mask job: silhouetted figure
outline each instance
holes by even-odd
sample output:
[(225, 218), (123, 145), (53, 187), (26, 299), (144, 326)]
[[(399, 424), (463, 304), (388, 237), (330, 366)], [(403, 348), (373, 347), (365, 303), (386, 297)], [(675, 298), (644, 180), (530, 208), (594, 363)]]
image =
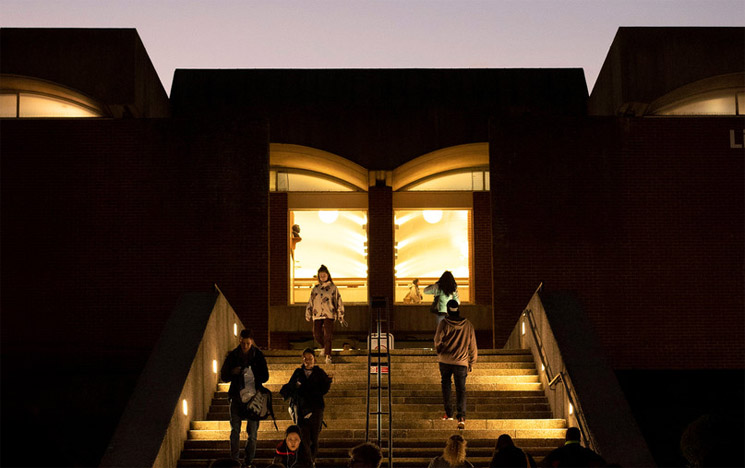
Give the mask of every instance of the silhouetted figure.
[(521, 449), (515, 446), (513, 439), (507, 434), (501, 434), (497, 440), (492, 459), (488, 468), (536, 468), (536, 464), (532, 456), (528, 454)]
[(453, 412), (451, 398), (451, 378), (455, 381), (456, 397), (456, 416), (458, 420), (458, 429), (465, 429), (467, 399), (466, 394), (466, 377), (476, 362), (478, 354), (474, 327), (469, 320), (460, 316), (458, 301), (452, 300), (447, 303), (448, 316), (438, 325), (434, 338), (434, 346), (438, 356), (438, 363), (441, 376), (441, 387), (445, 412), (442, 420), (453, 420)]
[(370, 442), (366, 442), (353, 447), (349, 452), (348, 468), (379, 468), (382, 460), (382, 452), (378, 446)]
[(305, 316), (306, 321), (313, 321), (313, 330), (314, 338), (322, 346), (321, 356), (325, 356), (325, 364), (331, 364), (331, 349), (333, 337), (335, 320), (339, 320), (343, 326), (348, 326), (344, 318), (344, 306), (339, 292), (331, 277), (329, 270), (324, 264), (318, 269), (318, 284), (312, 289), (306, 309)]
[(457, 434), (449, 437), (447, 441), (442, 455), (433, 458), (427, 468), (473, 468), (473, 466), (470, 462), (466, 460), (466, 451), (467, 443), (461, 435)]
[(291, 234), (291, 239), (290, 237), (291, 245), (291, 250), (290, 252), (294, 259), (294, 251), (297, 243), (301, 241), (302, 241), (302, 237), (300, 235), (300, 227), (297, 223), (292, 225)]
[(301, 430), (297, 425), (289, 425), (285, 432), (285, 438), (277, 447), (275, 451), (275, 456), (273, 460), (274, 464), (280, 463), (287, 468), (313, 468), (313, 463), (311, 457), (310, 451), (302, 437)]
[(423, 297), (421, 292), (419, 288), (419, 279), (415, 278), (409, 286), (409, 290), (407, 294), (403, 297), (403, 302), (409, 304), (417, 304), (421, 303)]
[(289, 400), (294, 413), (294, 422), (301, 428), (303, 442), (307, 444), (310, 449), (312, 461), (316, 458), (318, 451), (318, 440), (322, 426), (325, 406), (324, 395), (329, 391), (332, 380), (323, 369), (315, 364), (315, 356), (312, 349), (306, 348), (302, 354), (302, 366), (294, 371), (288, 382), (281, 388), (280, 392), (284, 399)]
[(566, 433), (566, 440), (564, 446), (558, 448), (549, 453), (541, 462), (541, 466), (548, 467), (602, 467), (606, 466), (605, 460), (599, 455), (593, 451), (580, 445), (581, 433), (577, 427), (569, 427)]
[(457, 285), (451, 271), (445, 271), (440, 278), (435, 284), (427, 286), (424, 290), (424, 294), (432, 294), (435, 296), (430, 311), (436, 315), (436, 325), (440, 323), (447, 315), (447, 304), (450, 300), (454, 300), (460, 303), (458, 295)]
[(704, 414), (688, 425), (682, 435), (680, 443), (681, 451), (690, 464), (689, 466), (698, 467), (740, 467), (745, 466), (745, 449), (742, 444), (745, 439), (745, 426), (742, 415), (733, 410), (730, 414)]
[(250, 329), (243, 329), (240, 334), (240, 342), (238, 347), (228, 353), (222, 366), (220, 375), (222, 380), (230, 383), (229, 392), (231, 433), (230, 438), (230, 455), (232, 459), (238, 460), (241, 425), (241, 419), (247, 419), (246, 431), (248, 436), (245, 448), (245, 464), (250, 466), (255, 455), (259, 420), (251, 418), (247, 413), (246, 404), (252, 395), (264, 388), (262, 384), (268, 380), (269, 376), (267, 364), (263, 353), (255, 346)]

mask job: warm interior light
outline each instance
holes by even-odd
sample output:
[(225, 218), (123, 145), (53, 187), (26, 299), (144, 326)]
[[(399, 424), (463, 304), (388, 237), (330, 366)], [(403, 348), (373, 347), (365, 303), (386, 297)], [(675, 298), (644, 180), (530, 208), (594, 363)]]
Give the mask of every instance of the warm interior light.
[(212, 363), (213, 373), (217, 374), (218, 370), (217, 365), (217, 360), (213, 360)]
[(426, 221), (431, 224), (435, 224), (439, 222), (442, 218), (443, 214), (441, 210), (423, 210), (423, 216)]
[(526, 331), (525, 327), (525, 323), (524, 320), (521, 324), (521, 331), (522, 335), (525, 335)]
[(541, 370), (542, 372), (545, 371), (545, 366), (543, 363), (541, 366)]
[(570, 402), (569, 404), (569, 414), (572, 415), (574, 410), (573, 406)]
[(237, 323), (234, 323), (233, 332), (235, 337), (236, 336), (237, 338), (238, 334)]
[(183, 413), (184, 415), (188, 415), (188, 404), (186, 399), (183, 399), (182, 402), (182, 407)]
[(339, 212), (335, 210), (331, 211), (320, 210), (319, 212), (318, 210), (318, 215), (322, 222), (329, 224), (333, 223), (337, 220), (339, 213)]

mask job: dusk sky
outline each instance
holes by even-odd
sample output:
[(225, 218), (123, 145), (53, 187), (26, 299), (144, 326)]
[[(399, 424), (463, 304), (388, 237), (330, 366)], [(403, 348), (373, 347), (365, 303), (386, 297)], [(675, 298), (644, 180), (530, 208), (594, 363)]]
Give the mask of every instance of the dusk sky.
[(0, 0), (0, 27), (136, 28), (166, 89), (169, 94), (175, 68), (574, 68), (583, 68), (590, 91), (619, 26), (745, 26), (745, 0), (624, 0), (620, 1), (440, 0), (260, 0), (211, 1), (207, 0)]

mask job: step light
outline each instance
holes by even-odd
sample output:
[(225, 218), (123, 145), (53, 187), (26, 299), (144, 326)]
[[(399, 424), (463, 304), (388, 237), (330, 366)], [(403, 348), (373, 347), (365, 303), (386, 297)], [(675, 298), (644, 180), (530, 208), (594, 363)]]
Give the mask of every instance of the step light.
[(574, 409), (572, 403), (569, 403), (569, 414), (572, 415), (574, 411)]
[(217, 369), (217, 360), (213, 359), (212, 364), (213, 373), (216, 374), (217, 374), (218, 370)]
[(183, 413), (184, 415), (188, 415), (188, 404), (186, 399), (183, 399), (182, 402), (182, 407)]
[(237, 323), (234, 323), (233, 330), (234, 336), (236, 336), (237, 338), (238, 334)]
[(524, 335), (526, 334), (525, 323), (525, 321), (522, 321), (521, 326), (521, 334)]

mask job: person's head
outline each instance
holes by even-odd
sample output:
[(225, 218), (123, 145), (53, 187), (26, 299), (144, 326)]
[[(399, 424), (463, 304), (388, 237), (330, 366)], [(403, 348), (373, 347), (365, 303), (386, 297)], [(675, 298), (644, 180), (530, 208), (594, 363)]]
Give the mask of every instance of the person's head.
[(498, 437), (495, 448), (496, 452), (503, 449), (507, 447), (512, 447), (514, 446), (514, 442), (512, 438), (507, 434), (503, 434)]
[(234, 459), (226, 458), (220, 458), (222, 459), (217, 459), (212, 462), (209, 466), (211, 468), (239, 468), (242, 466), (240, 461)]
[(295, 234), (299, 234), (300, 232), (300, 226), (298, 224), (294, 224), (292, 227), (292, 233)]
[(312, 369), (315, 364), (315, 355), (314, 351), (310, 348), (305, 348), (302, 353), (302, 363), (304, 368), (308, 369)]
[(294, 451), (298, 450), (302, 440), (301, 435), (301, 431), (298, 425), (291, 425), (286, 428), (285, 434), (285, 442), (289, 450)]
[(418, 278), (414, 278), (416, 279), (412, 279), (414, 280), (412, 281), (414, 285), (418, 286), (419, 284), (419, 280)]
[(581, 433), (578, 427), (571, 427), (567, 429), (566, 434), (566, 441), (569, 442), (579, 442), (581, 439)]
[(447, 441), (443, 453), (443, 457), (450, 465), (455, 466), (463, 463), (466, 458), (466, 447), (467, 443), (461, 435), (457, 434), (451, 436)]
[(248, 352), (253, 345), (254, 344), (253, 339), (252, 330), (247, 328), (241, 331), (240, 336), (240, 346), (241, 350), (244, 354)]
[(353, 447), (349, 452), (349, 457), (348, 468), (379, 468), (382, 458), (382, 454), (380, 448), (376, 445), (370, 442), (366, 442)]
[(457, 289), (457, 285), (453, 276), (450, 271), (445, 271), (441, 276), (437, 282), (439, 289), (443, 291), (445, 294), (449, 295), (453, 293)]
[(329, 271), (327, 267), (326, 266), (322, 264), (318, 270), (318, 275), (317, 273), (319, 283), (323, 283), (327, 281), (331, 281), (333, 282)]
[(456, 300), (452, 299), (447, 302), (447, 311), (448, 315), (453, 316), (458, 316), (459, 314), (459, 304)]

